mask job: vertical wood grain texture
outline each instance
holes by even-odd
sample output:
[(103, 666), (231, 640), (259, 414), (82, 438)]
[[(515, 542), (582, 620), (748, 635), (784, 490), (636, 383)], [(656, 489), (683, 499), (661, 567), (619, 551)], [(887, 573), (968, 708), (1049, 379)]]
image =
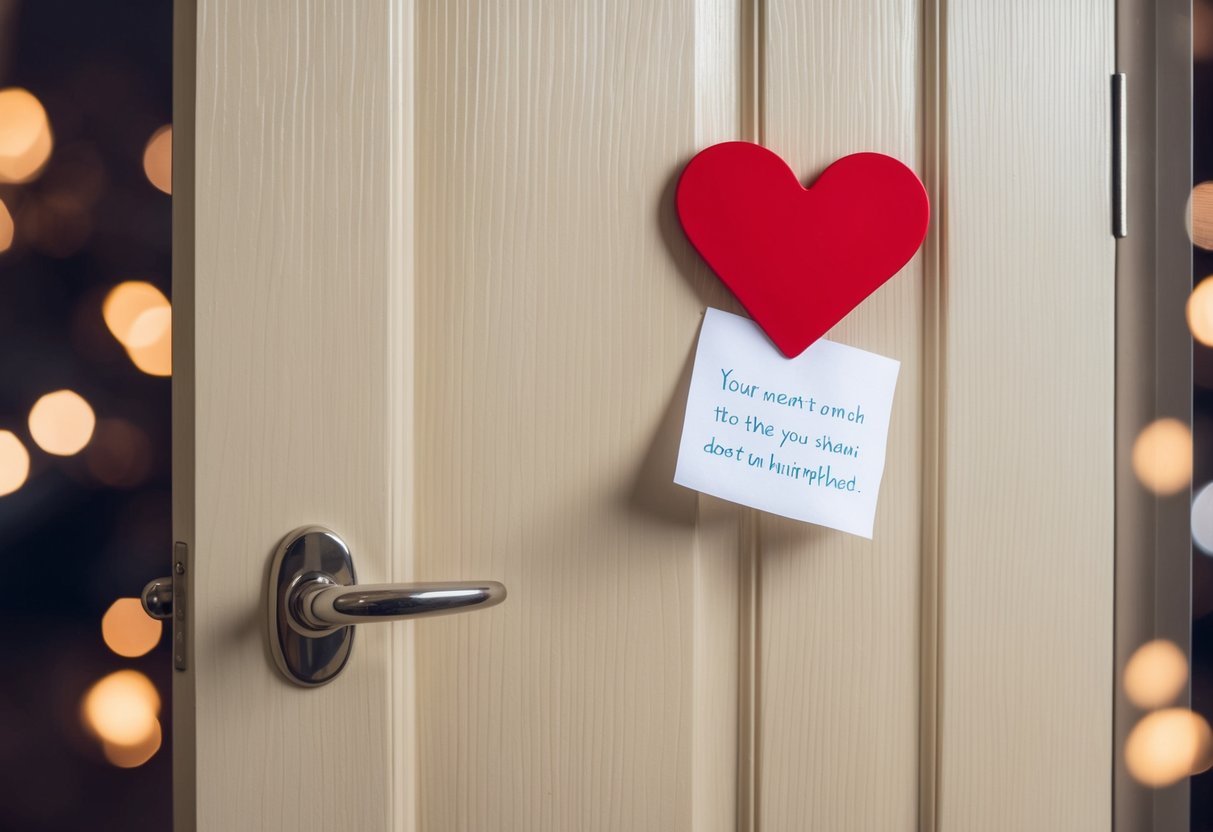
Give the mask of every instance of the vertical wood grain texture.
[(196, 701), (197, 826), (207, 832), (241, 829), (286, 830), (385, 829), (396, 812), (392, 749), (395, 729), (388, 627), (360, 627), (352, 661), (338, 681), (319, 689), (299, 689), (280, 679), (267, 655), (264, 615), (268, 558), (281, 535), (304, 523), (325, 523), (350, 542), (361, 582), (383, 581), (392, 574), (393, 514), (399, 510), (402, 437), (392, 420), (402, 415), (397, 395), (408, 382), (389, 344), (409, 331), (404, 296), (389, 287), (404, 280), (396, 239), (402, 207), (393, 201), (399, 85), (393, 85), (388, 67), (408, 60), (386, 0), (272, 0), (252, 4), (225, 0), (197, 0), (195, 256), (192, 307), (194, 332), (195, 455), (193, 471), (178, 471), (177, 486), (194, 495), (195, 527), (179, 529), (193, 552)]
[(738, 135), (736, 3), (633, 0), (532, 4), (471, 1), (421, 4), (418, 15), (417, 262), (417, 553), (419, 578), (489, 577), (505, 581), (511, 597), (492, 612), (418, 623), (420, 827), (433, 830), (728, 830), (735, 824), (737, 510), (678, 488), (671, 481), (692, 352), (704, 305), (728, 305), (724, 292), (688, 247), (673, 214), (672, 186), (681, 167), (701, 145)]
[[(389, 403), (387, 434), (387, 567), (390, 581), (411, 581), (415, 578), (416, 474), (415, 434), (416, 412), (414, 360), (417, 353), (415, 325), (416, 198), (415, 75), (416, 6), (413, 0), (398, 0), (388, 4), (389, 147), (388, 174), (389, 191), (387, 295), (388, 351), (384, 384)], [(418, 828), (418, 760), (415, 633), (412, 624), (393, 624), (390, 631), (391, 647), (388, 657), (390, 680), (389, 702), (391, 755), (388, 802), (391, 807), (390, 828), (396, 832), (415, 832)]]
[[(941, 54), (925, 42), (918, 0), (680, 0), (558, 3), (275, 0), (196, 0), (197, 42), (193, 282), (175, 297), (193, 367), (193, 470), (177, 465), (178, 536), (191, 544), (195, 565), (196, 792), (198, 829), (653, 830), (913, 829), (920, 816), (920, 735), (923, 588), (924, 511), (941, 514), (940, 711), (939, 830), (1107, 829), (1110, 802), (1112, 245), (1107, 233), (1106, 71), (1110, 71), (1111, 11), (1097, 5), (947, 3), (946, 231), (938, 240), (949, 280), (942, 302), (918, 257), (829, 335), (902, 361), (874, 542), (749, 512), (681, 489), (670, 481), (702, 307), (738, 307), (689, 247), (672, 212), (675, 177), (694, 151), (719, 140), (760, 136), (808, 182), (836, 157), (860, 150), (885, 151), (918, 170), (925, 155), (923, 70)], [(404, 627), (360, 627), (354, 661), (334, 685), (304, 692), (279, 680), (265, 653), (263, 626), (266, 559), (284, 532), (313, 521), (333, 526), (353, 545), (361, 580), (497, 578), (511, 589), (503, 607)], [(935, 420), (934, 378), (943, 390), (942, 485), (938, 506), (924, 477), (924, 419)], [(758, 633), (738, 627), (746, 574), (757, 574)], [(757, 678), (742, 678), (755, 645)], [(744, 573), (751, 548), (762, 568)]]
[(944, 476), (940, 828), (952, 832), (1040, 829), (1107, 830), (1111, 825), (1113, 530), (1114, 243), (1109, 230), (1109, 78), (1113, 65), (1113, 3), (1101, 2), (991, 4), (977, 0), (948, 0), (948, 167), (945, 472)]
[[(826, 336), (901, 361), (889, 437), (887, 459), (873, 541), (764, 515), (761, 528), (761, 702), (760, 825), (761, 829), (906, 830), (916, 828), (918, 792), (919, 575), (920, 567), (923, 273), (917, 257)], [(920, 169), (920, 4), (912, 0), (842, 0), (810, 3), (767, 0), (766, 25), (764, 142), (785, 158), (806, 184), (838, 157), (862, 150), (884, 152)]]

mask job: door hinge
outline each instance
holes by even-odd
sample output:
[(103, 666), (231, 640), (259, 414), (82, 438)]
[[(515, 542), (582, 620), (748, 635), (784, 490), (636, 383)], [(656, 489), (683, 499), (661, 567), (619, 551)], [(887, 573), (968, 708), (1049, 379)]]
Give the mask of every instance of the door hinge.
[(1127, 155), (1126, 151), (1127, 129), (1126, 96), (1127, 86), (1125, 73), (1116, 73), (1111, 76), (1112, 130), (1112, 177), (1112, 232), (1114, 237), (1123, 238), (1127, 236)]

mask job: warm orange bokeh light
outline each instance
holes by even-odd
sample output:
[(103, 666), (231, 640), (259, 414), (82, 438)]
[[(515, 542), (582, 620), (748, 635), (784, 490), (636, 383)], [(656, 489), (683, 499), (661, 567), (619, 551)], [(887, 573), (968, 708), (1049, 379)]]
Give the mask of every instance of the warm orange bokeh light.
[(145, 173), (149, 181), (158, 189), (167, 194), (171, 194), (172, 154), (172, 125), (166, 125), (157, 129), (152, 135), (148, 141), (144, 151), (143, 162)]
[(1164, 418), (1150, 423), (1139, 433), (1132, 450), (1132, 467), (1139, 481), (1149, 490), (1160, 495), (1176, 494), (1188, 485), (1192, 471), (1192, 437), (1188, 427), (1176, 419)]
[(1139, 707), (1145, 709), (1160, 708), (1173, 702), (1183, 689), (1188, 677), (1188, 665), (1185, 655), (1173, 642), (1163, 639), (1159, 639), (1145, 643), (1135, 651), (1126, 665), (1124, 673), (1124, 689), (1129, 700)]
[(1213, 733), (1204, 718), (1185, 708), (1170, 708), (1149, 713), (1131, 731), (1125, 743), (1125, 761), (1130, 774), (1143, 785), (1159, 788), (1171, 785), (1191, 775), (1206, 770), (1213, 759)]
[(70, 390), (59, 390), (42, 396), (34, 405), (29, 414), (29, 425), (30, 433), (37, 445), (48, 453), (63, 456), (75, 455), (88, 444), (95, 426), (95, 415), (90, 405), (78, 394)]
[(148, 309), (136, 321), (131, 330), (131, 340), (147, 337), (149, 333), (159, 333), (155, 340), (143, 345), (127, 344), (128, 356), (139, 370), (150, 375), (163, 377), (172, 376), (172, 349), (171, 308)]
[(0, 90), (0, 182), (21, 184), (32, 180), (41, 170), (49, 158), (53, 145), (53, 141), (48, 118), (42, 104), (27, 90), (13, 87)]
[(28, 452), (18, 437), (10, 431), (0, 429), (0, 496), (8, 495), (16, 491), (24, 484), (28, 477), (30, 465), (30, 458)]
[(130, 658), (138, 657), (146, 654), (158, 644), (161, 637), (162, 622), (149, 617), (143, 609), (139, 599), (130, 597), (117, 599), (103, 616), (101, 624), (103, 638), (107, 646), (118, 655)]
[(154, 730), (143, 742), (133, 745), (123, 745), (106, 741), (102, 742), (103, 752), (107, 760), (112, 764), (121, 768), (135, 768), (145, 763), (159, 750), (162, 740), (162, 731), (158, 719), (154, 724)]
[(15, 226), (11, 213), (8, 208), (2, 200), (0, 200), (0, 253), (6, 251), (11, 247), (15, 233)]
[(171, 306), (163, 294), (151, 284), (140, 281), (128, 281), (114, 287), (107, 295), (102, 306), (103, 318), (112, 334), (126, 349), (129, 357), (138, 369), (149, 375), (166, 377), (171, 375), (172, 364), (171, 345)]
[(97, 681), (86, 693), (82, 702), (82, 714), (86, 727), (103, 741), (122, 746), (137, 746), (148, 741), (158, 730), (159, 694), (146, 676), (134, 670), (119, 670)]
[(1194, 338), (1199, 342), (1207, 346), (1213, 346), (1213, 278), (1205, 277), (1193, 291), (1187, 303), (1186, 312), (1189, 328)]
[(108, 328), (115, 338), (125, 347), (132, 346), (131, 340), (132, 330), (135, 324), (144, 313), (152, 309), (169, 307), (169, 301), (160, 290), (151, 284), (143, 281), (128, 281), (117, 285), (108, 293), (102, 304), (102, 314)]
[(141, 313), (130, 327), (126, 343), (127, 349), (133, 349), (150, 346), (160, 341), (167, 335), (171, 335), (171, 306), (165, 305), (150, 308)]

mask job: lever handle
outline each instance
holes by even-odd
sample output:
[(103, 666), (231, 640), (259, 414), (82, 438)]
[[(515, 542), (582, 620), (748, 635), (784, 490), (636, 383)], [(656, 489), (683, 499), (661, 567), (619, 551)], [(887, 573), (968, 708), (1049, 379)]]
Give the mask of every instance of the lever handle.
[(438, 616), (479, 608), (487, 608), (502, 602), (507, 594), (503, 584), (493, 581), (433, 582), (372, 585), (348, 587), (333, 584), (330, 580), (318, 577), (300, 583), (294, 593), (291, 608), (298, 624), (316, 631), (331, 632), (334, 627), (358, 624)]
[(272, 559), (268, 591), (271, 652), (280, 671), (291, 681), (304, 686), (318, 686), (334, 679), (349, 659), (356, 624), (436, 616), (491, 607), (505, 600), (506, 588), (497, 581), (470, 581), (357, 585), (352, 557), (346, 544), (335, 532), (316, 525), (292, 531), (280, 544)]

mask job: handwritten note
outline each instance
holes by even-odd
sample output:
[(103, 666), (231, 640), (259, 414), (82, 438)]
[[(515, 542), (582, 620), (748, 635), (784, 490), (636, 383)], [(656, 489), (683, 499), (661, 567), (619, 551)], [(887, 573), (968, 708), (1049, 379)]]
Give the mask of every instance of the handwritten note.
[(783, 357), (752, 320), (709, 307), (700, 333), (674, 481), (680, 485), (754, 508), (871, 538), (881, 478), (883, 473), (891, 408), (899, 367), (896, 360), (822, 339), (793, 360)]

